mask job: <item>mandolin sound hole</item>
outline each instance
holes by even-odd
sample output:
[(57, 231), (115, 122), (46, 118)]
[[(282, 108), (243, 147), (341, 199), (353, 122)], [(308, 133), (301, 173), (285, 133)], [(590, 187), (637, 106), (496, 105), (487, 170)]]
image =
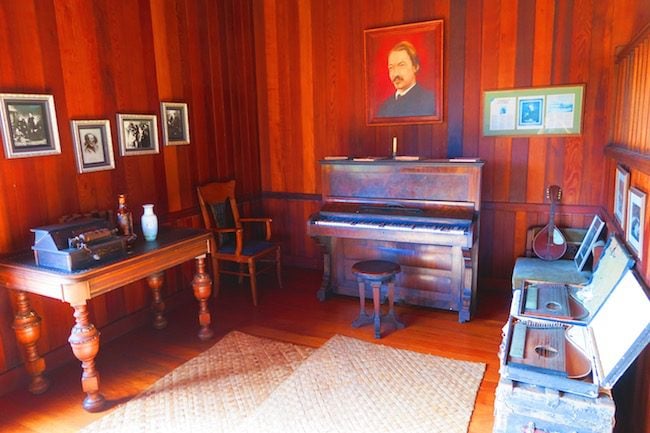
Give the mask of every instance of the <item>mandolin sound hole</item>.
[(545, 303), (545, 305), (546, 309), (552, 311), (558, 311), (562, 309), (562, 307), (559, 303), (552, 301)]
[(536, 346), (534, 350), (540, 357), (548, 358), (552, 358), (558, 355), (558, 350), (552, 347), (548, 346), (543, 346), (539, 345), (541, 346)]

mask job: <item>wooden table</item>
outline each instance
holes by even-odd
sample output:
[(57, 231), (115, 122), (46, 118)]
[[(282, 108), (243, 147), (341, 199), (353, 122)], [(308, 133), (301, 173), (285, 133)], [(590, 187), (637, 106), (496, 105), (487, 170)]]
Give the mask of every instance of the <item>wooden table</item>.
[(82, 406), (87, 410), (93, 412), (102, 410), (106, 400), (99, 390), (99, 374), (95, 366), (95, 358), (99, 350), (99, 332), (89, 320), (86, 301), (146, 277), (153, 294), (152, 307), (154, 314), (153, 325), (158, 329), (164, 328), (167, 322), (163, 315), (164, 307), (160, 291), (163, 281), (165, 270), (192, 259), (196, 259), (196, 272), (192, 282), (194, 294), (199, 303), (198, 317), (200, 326), (198, 337), (203, 340), (210, 339), (213, 335), (207, 301), (210, 296), (212, 280), (205, 270), (205, 257), (210, 251), (213, 240), (211, 233), (204, 230), (181, 228), (161, 228), (155, 241), (147, 242), (139, 238), (130, 249), (126, 257), (110, 261), (93, 268), (70, 272), (38, 267), (31, 252), (20, 254), (0, 261), (0, 284), (16, 293), (15, 316), (13, 326), (18, 342), (25, 348), (25, 367), (31, 378), (29, 389), (32, 393), (41, 393), (47, 390), (50, 382), (44, 376), (45, 362), (38, 352), (37, 343), (40, 336), (40, 318), (30, 305), (28, 293), (54, 298), (69, 303), (74, 310), (75, 323), (69, 338), (73, 353), (81, 362), (83, 371), (81, 379), (82, 388), (86, 395)]

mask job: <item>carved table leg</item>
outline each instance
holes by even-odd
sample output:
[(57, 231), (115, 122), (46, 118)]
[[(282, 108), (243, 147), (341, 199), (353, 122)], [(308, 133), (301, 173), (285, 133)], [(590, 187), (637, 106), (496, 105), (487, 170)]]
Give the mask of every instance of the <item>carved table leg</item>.
[(212, 338), (214, 333), (210, 327), (211, 319), (207, 301), (210, 296), (212, 282), (210, 276), (205, 271), (205, 256), (196, 257), (196, 273), (192, 282), (193, 289), (195, 298), (199, 301), (199, 319), (200, 329), (198, 335), (199, 339), (206, 340)]
[(16, 291), (16, 309), (13, 327), (17, 340), (24, 348), (25, 356), (25, 367), (31, 379), (28, 389), (32, 394), (40, 394), (46, 391), (51, 383), (43, 375), (45, 368), (45, 362), (38, 352), (37, 347), (37, 342), (40, 337), (40, 326), (41, 318), (31, 307), (28, 296), (24, 291)]
[(84, 303), (80, 305), (73, 305), (76, 323), (71, 330), (71, 334), (68, 340), (72, 348), (73, 353), (81, 363), (83, 370), (81, 379), (83, 391), (87, 394), (83, 402), (83, 406), (87, 411), (92, 412), (100, 411), (103, 407), (105, 402), (104, 396), (99, 393), (99, 373), (95, 367), (95, 358), (99, 350), (99, 332), (89, 320), (87, 307)]
[(152, 292), (153, 298), (151, 308), (154, 314), (153, 327), (156, 329), (164, 329), (168, 323), (166, 319), (163, 315), (165, 307), (163, 300), (162, 302), (161, 290), (164, 280), (164, 272), (158, 272), (147, 277), (147, 282)]

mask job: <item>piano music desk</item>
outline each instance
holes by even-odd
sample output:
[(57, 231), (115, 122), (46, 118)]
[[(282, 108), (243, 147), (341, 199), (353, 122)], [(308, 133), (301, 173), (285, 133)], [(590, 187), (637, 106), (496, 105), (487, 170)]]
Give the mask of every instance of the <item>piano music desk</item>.
[(207, 301), (211, 293), (211, 278), (205, 271), (205, 260), (213, 240), (211, 233), (203, 230), (171, 228), (161, 228), (155, 241), (148, 242), (138, 239), (126, 258), (115, 259), (93, 268), (69, 272), (40, 267), (35, 264), (33, 252), (23, 253), (0, 261), (0, 284), (14, 291), (16, 296), (16, 307), (13, 327), (18, 341), (25, 349), (25, 367), (32, 379), (28, 389), (35, 394), (46, 392), (50, 382), (44, 377), (45, 361), (38, 352), (37, 343), (40, 336), (40, 318), (30, 305), (28, 293), (44, 296), (68, 303), (74, 310), (75, 322), (69, 340), (74, 355), (81, 361), (83, 370), (81, 381), (83, 390), (86, 394), (83, 404), (84, 409), (92, 412), (102, 410), (106, 399), (99, 391), (99, 374), (95, 366), (95, 358), (99, 350), (99, 332), (89, 320), (87, 301), (91, 299), (146, 277), (153, 294), (152, 308), (154, 315), (153, 325), (158, 329), (164, 328), (167, 322), (163, 315), (164, 307), (160, 293), (165, 270), (192, 259), (196, 259), (196, 273), (192, 282), (194, 294), (199, 303), (199, 338), (204, 340), (212, 337), (211, 322)]

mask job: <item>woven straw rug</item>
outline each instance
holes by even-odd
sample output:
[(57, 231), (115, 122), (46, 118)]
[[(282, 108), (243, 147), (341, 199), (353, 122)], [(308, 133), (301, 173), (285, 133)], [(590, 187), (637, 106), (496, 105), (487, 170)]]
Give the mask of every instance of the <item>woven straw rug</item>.
[(82, 429), (79, 433), (145, 433), (206, 432), (231, 432), (268, 397), (272, 390), (291, 374), (314, 349), (248, 335), (233, 330), (208, 350), (175, 369), (157, 381), (145, 392), (120, 406), (110, 413)]
[(452, 360), (388, 347), (337, 335), (317, 350), (250, 336), (236, 331), (229, 334), (207, 351), (163, 377), (146, 392), (83, 429), (82, 433), (137, 432), (280, 432), (284, 433), (349, 432), (362, 431), (419, 433), (463, 433), (467, 431), (477, 392), (485, 368), (484, 364)]

